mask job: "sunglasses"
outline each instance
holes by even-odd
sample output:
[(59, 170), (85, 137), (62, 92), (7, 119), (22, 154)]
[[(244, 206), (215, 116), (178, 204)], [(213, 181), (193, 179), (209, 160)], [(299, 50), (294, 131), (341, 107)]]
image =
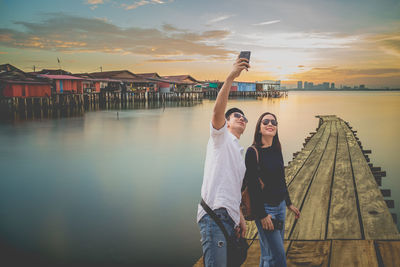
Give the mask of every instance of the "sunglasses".
[(239, 119), (242, 118), (243, 118), (244, 122), (247, 123), (248, 121), (248, 119), (243, 115), (239, 113), (235, 113), (237, 112), (233, 113), (233, 115), (234, 117)]
[(263, 125), (268, 125), (271, 121), (271, 123), (273, 126), (277, 126), (278, 122), (274, 119), (270, 120), (271, 119), (265, 119), (262, 121)]

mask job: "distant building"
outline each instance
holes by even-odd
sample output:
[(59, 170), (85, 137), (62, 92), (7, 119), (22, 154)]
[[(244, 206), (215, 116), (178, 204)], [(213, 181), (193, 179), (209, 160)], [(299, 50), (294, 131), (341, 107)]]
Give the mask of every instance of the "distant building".
[(51, 96), (51, 83), (44, 78), (38, 77), (34, 74), (26, 73), (19, 69), (9, 64), (2, 64), (0, 67), (0, 96), (7, 97), (47, 97)]
[(363, 84), (362, 84), (358, 87), (361, 89), (365, 89), (365, 85)]
[(335, 83), (331, 83), (331, 89), (335, 89)]
[(322, 85), (322, 89), (326, 90), (329, 89), (329, 82), (324, 82)]
[(298, 81), (297, 84), (297, 89), (303, 89), (303, 86), (302, 81)]
[(262, 85), (262, 89), (263, 91), (267, 91), (280, 90), (281, 88), (281, 81), (279, 80), (265, 80), (261, 81), (256, 81), (256, 84), (260, 84)]

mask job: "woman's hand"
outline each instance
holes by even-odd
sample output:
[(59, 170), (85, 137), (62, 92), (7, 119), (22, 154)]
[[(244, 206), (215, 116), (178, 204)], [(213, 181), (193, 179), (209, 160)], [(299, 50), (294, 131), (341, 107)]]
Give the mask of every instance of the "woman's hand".
[(274, 227), (271, 219), (272, 218), (271, 215), (268, 215), (262, 219), (261, 220), (262, 225), (263, 229), (272, 231), (273, 229), (274, 231)]
[(300, 211), (292, 204), (287, 208), (295, 214), (295, 219), (298, 219), (300, 216)]

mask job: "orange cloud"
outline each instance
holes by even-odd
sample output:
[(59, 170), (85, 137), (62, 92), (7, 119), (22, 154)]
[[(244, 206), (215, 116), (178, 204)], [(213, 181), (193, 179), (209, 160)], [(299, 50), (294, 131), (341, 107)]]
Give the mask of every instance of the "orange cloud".
[(192, 32), (185, 30), (178, 29), (168, 24), (163, 26), (163, 30), (155, 29), (145, 29), (133, 27), (129, 28), (121, 28), (102, 19), (87, 18), (72, 16), (61, 13), (56, 14), (52, 14), (44, 21), (40, 23), (16, 22), (15, 24), (21, 25), (25, 27), (27, 31), (20, 31), (12, 29), (0, 28), (0, 45), (15, 48), (33, 48), (67, 53), (74, 52), (96, 52), (158, 56), (185, 55), (198, 55), (212, 57), (221, 57), (225, 58), (233, 53), (221, 45), (217, 43), (227, 37), (231, 32), (223, 30), (216, 30), (200, 32)]

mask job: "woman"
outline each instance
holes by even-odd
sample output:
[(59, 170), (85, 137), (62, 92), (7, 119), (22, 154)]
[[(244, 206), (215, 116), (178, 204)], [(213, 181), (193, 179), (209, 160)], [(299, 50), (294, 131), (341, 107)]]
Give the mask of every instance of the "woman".
[[(285, 181), (284, 166), (281, 148), (277, 128), (278, 123), (275, 115), (271, 113), (267, 112), (261, 115), (257, 122), (253, 142), (253, 146), (248, 148), (245, 159), (246, 167), (245, 179), (247, 179), (251, 203), (253, 212), (256, 218), (255, 222), (258, 229), (261, 250), (260, 267), (271, 266), (286, 266), (286, 259), (283, 242), (284, 238), (284, 224), (286, 212), (286, 207), (295, 214), (296, 219), (300, 217), (300, 212), (291, 202)], [(277, 220), (282, 221), (280, 230), (274, 228), (273, 220)], [(254, 147), (258, 150), (259, 160), (257, 165), (257, 156)], [(264, 185), (259, 182), (259, 177)]]

